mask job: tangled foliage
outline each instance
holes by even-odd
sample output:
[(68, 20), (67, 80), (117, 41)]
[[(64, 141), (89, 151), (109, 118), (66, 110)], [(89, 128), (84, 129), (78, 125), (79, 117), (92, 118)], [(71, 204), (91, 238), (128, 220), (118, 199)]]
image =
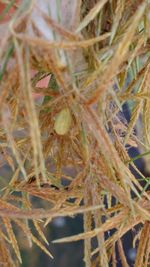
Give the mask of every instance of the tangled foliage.
[[(1, 47), (0, 54), (0, 140), (1, 166), (6, 164), (10, 166), (12, 175), (9, 180), (1, 176), (0, 207), (0, 262), (7, 263), (7, 266), (16, 266), (22, 262), (17, 238), (14, 232), (13, 224), (26, 235), (30, 246), (33, 242), (52, 258), (50, 253), (42, 242), (48, 243), (42, 231), (42, 225), (47, 225), (55, 217), (83, 214), (84, 224), (84, 232), (74, 236), (65, 237), (54, 242), (68, 242), (84, 239), (84, 260), (87, 267), (106, 266), (117, 266), (116, 251), (117, 247), (123, 267), (129, 266), (124, 252), (121, 237), (140, 224), (140, 229), (135, 236), (137, 251), (134, 267), (150, 266), (150, 194), (149, 189), (150, 179), (144, 175), (134, 162), (137, 158), (143, 158), (148, 169), (150, 146), (150, 38), (150, 6), (149, 1), (130, 0), (95, 0), (29, 1), (25, 0), (18, 2), (5, 0), (6, 6), (3, 16), (13, 6), (15, 12), (8, 22), (2, 26), (4, 32), (0, 40)], [(134, 147), (138, 148), (139, 154), (134, 158), (130, 156), (130, 150)], [(37, 230), (38, 235), (33, 234), (29, 226), (29, 220)], [(124, 110), (125, 106), (130, 111), (130, 121), (126, 119)], [(92, 248), (92, 239), (97, 239), (97, 248)], [(113, 230), (111, 236), (106, 234)], [(11, 254), (15, 252), (16, 258)]]

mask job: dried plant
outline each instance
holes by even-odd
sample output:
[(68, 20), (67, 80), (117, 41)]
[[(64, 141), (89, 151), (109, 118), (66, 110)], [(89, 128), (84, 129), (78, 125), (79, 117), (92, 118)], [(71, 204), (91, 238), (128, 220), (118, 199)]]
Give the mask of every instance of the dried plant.
[[(135, 159), (144, 159), (148, 170), (150, 147), (150, 52), (150, 3), (146, 0), (110, 0), (93, 0), (31, 1), (5, 1), (5, 9), (0, 17), (2, 20), (13, 7), (15, 11), (10, 19), (1, 26), (0, 42), (1, 46), (0, 55), (0, 153), (1, 166), (8, 164), (13, 172), (10, 181), (1, 176), (0, 213), (0, 262), (5, 263), (9, 266), (18, 266), (22, 261), (18, 241), (13, 228), (14, 223), (26, 236), (30, 247), (34, 243), (52, 258), (51, 254), (43, 243), (48, 244), (47, 240), (43, 233), (42, 225), (47, 225), (54, 217), (83, 214), (84, 222), (84, 232), (74, 236), (65, 237), (54, 242), (68, 242), (84, 239), (84, 260), (87, 267), (102, 266), (117, 266), (116, 251), (117, 245), (122, 266), (129, 266), (123, 248), (122, 237), (136, 226), (140, 225), (140, 236), (137, 230), (136, 243), (138, 247), (135, 262), (135, 267), (150, 266), (150, 194), (149, 189), (150, 179), (135, 164)], [(132, 158), (129, 152), (132, 147), (138, 148), (139, 154)], [(130, 112), (130, 121), (126, 119), (124, 109), (125, 105)], [(33, 223), (38, 235), (33, 234), (29, 226), (29, 222)], [(97, 238), (97, 249), (91, 246), (93, 238)], [(35, 197), (40, 200), (38, 209), (34, 202)], [(105, 236), (110, 230), (114, 230), (113, 235)], [(12, 254), (14, 250), (16, 259)]]

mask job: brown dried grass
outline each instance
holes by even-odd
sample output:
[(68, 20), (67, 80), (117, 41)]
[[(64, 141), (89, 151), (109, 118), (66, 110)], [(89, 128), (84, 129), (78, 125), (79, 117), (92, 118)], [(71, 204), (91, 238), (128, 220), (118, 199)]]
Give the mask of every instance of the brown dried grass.
[[(0, 84), (1, 93), (0, 98), (0, 138), (1, 166), (7, 163), (11, 167), (13, 174), (11, 180), (5, 181), (5, 187), (1, 189), (0, 202), (0, 215), (6, 230), (4, 234), (0, 229), (0, 246), (2, 250), (0, 257), (0, 262), (7, 262), (8, 266), (17, 266), (17, 259), (13, 260), (6, 244), (10, 242), (18, 260), (21, 264), (21, 257), (17, 240), (13, 231), (12, 221), (24, 232), (28, 234), (28, 241), (36, 243), (46, 254), (52, 256), (39, 239), (32, 234), (25, 221), (32, 220), (41, 240), (48, 243), (40, 227), (39, 218), (44, 224), (48, 224), (54, 217), (83, 214), (84, 220), (84, 233), (70, 237), (66, 237), (54, 242), (69, 242), (84, 239), (84, 260), (87, 267), (94, 266), (108, 266), (111, 259), (113, 266), (116, 266), (115, 244), (117, 244), (122, 266), (128, 266), (123, 249), (121, 237), (141, 223), (143, 227), (141, 232), (135, 267), (149, 266), (150, 238), (149, 232), (150, 208), (150, 193), (148, 189), (149, 179), (139, 172), (134, 164), (135, 159), (149, 154), (150, 146), (149, 120), (150, 116), (149, 72), (150, 68), (149, 51), (149, 33), (150, 22), (149, 13), (150, 7), (148, 1), (128, 1), (122, 0), (86, 1), (74, 1), (74, 6), (68, 3), (67, 10), (63, 0), (61, 6), (61, 20), (51, 17), (38, 7), (34, 1), (24, 1), (18, 6), (14, 16), (6, 26), (6, 32), (1, 40), (0, 63), (1, 61)], [(35, 196), (47, 203), (51, 203), (51, 208), (35, 208), (31, 196)], [(144, 153), (133, 159), (129, 158), (128, 147), (137, 147)], [(146, 181), (146, 187), (142, 186), (130, 170), (130, 164), (140, 174), (142, 179)], [(122, 108), (125, 103), (129, 106), (131, 114), (130, 123), (126, 122)], [(37, 17), (42, 20), (51, 35), (48, 40), (37, 22)], [(37, 83), (45, 77), (49, 77), (49, 84), (40, 87)], [(92, 252), (91, 241), (93, 237), (97, 238), (98, 247)], [(115, 233), (106, 240), (105, 233), (115, 228)], [(35, 99), (35, 93), (39, 93), (42, 99), (39, 105)], [(70, 24), (64, 19), (70, 15)], [(16, 196), (15, 192), (22, 192), (21, 197)], [(75, 199), (73, 203), (68, 202), (71, 197)], [(63, 180), (67, 181), (68, 187), (64, 186)], [(70, 176), (65, 172), (70, 168)], [(98, 257), (93, 259), (93, 254)], [(133, 131), (137, 128), (137, 134)], [(105, 222), (101, 219), (105, 216)]]

